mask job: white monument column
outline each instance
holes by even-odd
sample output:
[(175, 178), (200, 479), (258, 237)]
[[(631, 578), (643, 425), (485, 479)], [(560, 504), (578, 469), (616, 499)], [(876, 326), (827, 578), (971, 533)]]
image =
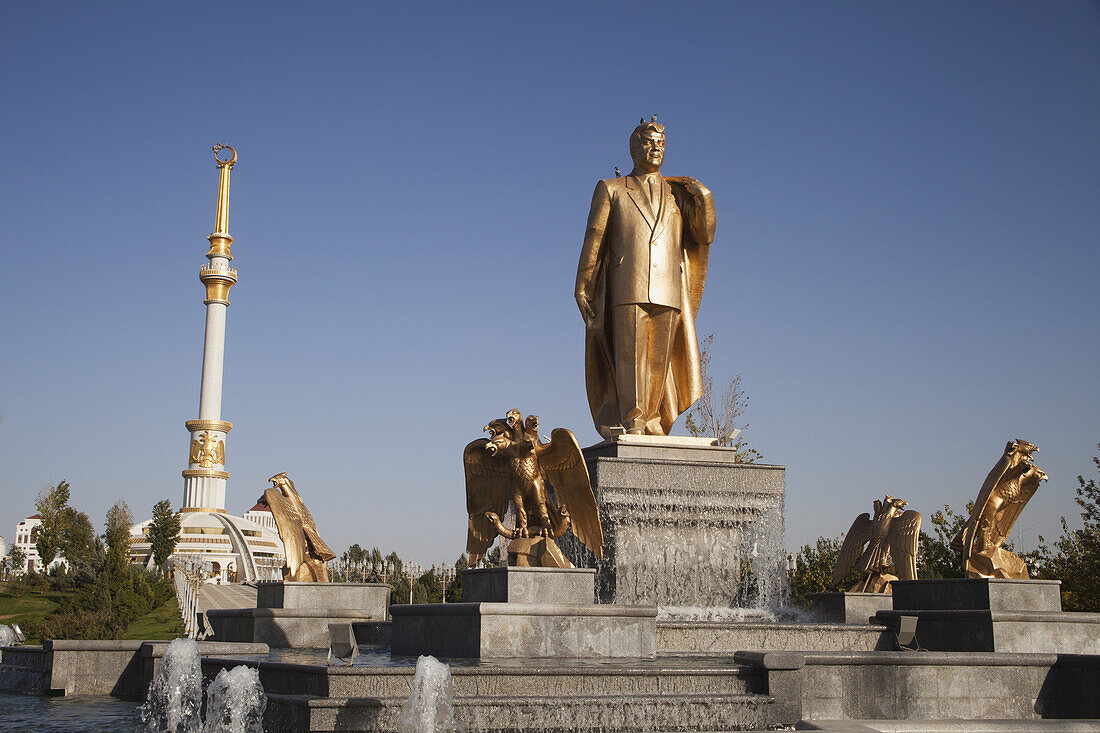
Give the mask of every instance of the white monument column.
[[(236, 151), (232, 147), (219, 143), (213, 148), (220, 175), (214, 232), (208, 236), (210, 248), (206, 255), (210, 263), (200, 268), (200, 279), (206, 290), (206, 323), (198, 419), (186, 421), (186, 426), (191, 435), (187, 469), (183, 471), (184, 483), (184, 499), (181, 512), (200, 511), (226, 513), (225, 504), (226, 483), (229, 476), (226, 466), (225, 439), (233, 424), (221, 420), (221, 403), (226, 314), (229, 305), (228, 292), (237, 280), (237, 270), (228, 265), (232, 258), (230, 250), (233, 239), (228, 232), (228, 212), (230, 173), (237, 159)], [(223, 150), (232, 156), (224, 160)]]

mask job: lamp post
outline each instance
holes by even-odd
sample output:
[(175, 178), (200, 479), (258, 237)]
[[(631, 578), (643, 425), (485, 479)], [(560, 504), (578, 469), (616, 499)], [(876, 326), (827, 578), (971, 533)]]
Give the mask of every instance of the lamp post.
[(404, 575), (408, 579), (409, 587), (409, 604), (412, 604), (413, 588), (414, 583), (422, 573), (422, 568), (412, 560), (406, 565)]
[(446, 598), (447, 586), (455, 580), (456, 575), (456, 571), (454, 567), (445, 563), (442, 566), (440, 570), (440, 577), (443, 589), (442, 603), (447, 603)]

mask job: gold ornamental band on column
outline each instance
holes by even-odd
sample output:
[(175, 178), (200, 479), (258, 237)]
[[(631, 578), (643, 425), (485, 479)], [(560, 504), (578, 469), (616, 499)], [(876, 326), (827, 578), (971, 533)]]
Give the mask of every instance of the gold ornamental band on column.
[(205, 420), (198, 419), (194, 420), (189, 420), (184, 423), (188, 431), (194, 432), (200, 430), (209, 430), (227, 433), (231, 431), (233, 427), (232, 422), (217, 420)]
[(207, 304), (214, 302), (229, 305), (228, 294), (230, 289), (237, 281), (237, 271), (234, 267), (223, 270), (204, 265), (200, 270), (200, 279), (206, 287), (207, 296), (203, 303)]
[[(205, 507), (184, 507), (179, 510), (180, 513), (200, 512), (228, 514), (227, 510), (221, 508)], [(193, 542), (197, 540), (190, 538), (186, 541)]]
[(183, 478), (202, 477), (228, 479), (230, 476), (229, 472), (210, 469), (186, 469), (182, 471)]
[(233, 237), (227, 233), (221, 232), (209, 234), (207, 238), (210, 243), (210, 248), (205, 256), (209, 259), (216, 257), (223, 257), (229, 260), (233, 259), (231, 252), (231, 246), (234, 241)]

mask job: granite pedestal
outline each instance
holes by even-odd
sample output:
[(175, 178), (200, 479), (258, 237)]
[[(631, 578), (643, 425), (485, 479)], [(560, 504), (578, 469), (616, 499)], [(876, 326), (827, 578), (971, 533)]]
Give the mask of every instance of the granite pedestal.
[(879, 611), (892, 609), (893, 600), (891, 594), (875, 593), (830, 592), (826, 593), (815, 593), (810, 596), (812, 614), (818, 619), (827, 623), (858, 624), (868, 624), (870, 619)]
[(1100, 654), (1100, 613), (1070, 613), (1061, 611), (1060, 581), (999, 579), (938, 579), (938, 580), (893, 581), (893, 608), (876, 613), (876, 620), (896, 629), (901, 615), (917, 617), (917, 641), (922, 648), (939, 651), (980, 651), (1030, 653)]
[(587, 605), (594, 603), (594, 586), (595, 570), (582, 568), (569, 569), (534, 567), (499, 567), (466, 571), (463, 575), (463, 601), (469, 603), (510, 603)]
[(328, 625), (338, 623), (348, 624), (387, 620), (390, 586), (378, 583), (334, 583), (270, 582), (257, 584), (257, 609), (210, 609), (206, 615), (215, 640), (224, 641), (265, 643), (274, 648), (325, 648), (329, 646)]
[(422, 655), (474, 658), (562, 658), (571, 659), (608, 658), (654, 659), (656, 652), (656, 606), (597, 605), (593, 603), (595, 571), (582, 569), (504, 567), (463, 571), (463, 603), (400, 605), (392, 607), (391, 651), (395, 655)]
[(734, 463), (734, 449), (719, 447), (707, 439), (624, 435), (583, 449), (604, 531), (603, 558), (598, 560), (568, 532), (558, 543), (575, 565), (597, 569), (596, 589), (598, 602), (682, 607), (766, 606), (779, 603), (786, 558), (783, 536), (785, 469), (781, 466)]

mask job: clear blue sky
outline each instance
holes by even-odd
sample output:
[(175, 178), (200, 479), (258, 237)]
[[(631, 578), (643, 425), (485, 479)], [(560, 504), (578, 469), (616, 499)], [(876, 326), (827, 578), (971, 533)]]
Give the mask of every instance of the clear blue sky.
[(629, 166), (627, 137), (640, 116), (656, 113), (669, 130), (665, 173), (694, 175), (714, 191), (719, 220), (698, 327), (714, 336), (713, 370), (722, 379), (740, 372), (750, 399), (747, 437), (769, 462), (786, 465), (788, 545), (839, 534), (886, 491), (924, 512), (970, 501), (1009, 438), (1030, 439), (1051, 478), (1019, 521), (1024, 545), (1057, 533), (1059, 515), (1078, 521), (1072, 493), (1100, 443), (1100, 290), (1100, 4), (1001, 2), (890, 3), (5, 3), (0, 6), (0, 236), (7, 273), (0, 294), (0, 533), (9, 538), (43, 486), (68, 479), (74, 504), (101, 526), (106, 507), (122, 497), (141, 519), (159, 498), (180, 502), (188, 440), (183, 421), (197, 417), (204, 311), (198, 274), (213, 221), (217, 176), (209, 146), (222, 139), (239, 148), (229, 220), (240, 278), (229, 309), (223, 417), (236, 425), (227, 443), (230, 510), (246, 511), (275, 472), (289, 471), (334, 548), (360, 541), (429, 564), (461, 554), (467, 528), (460, 451), (488, 420), (514, 407), (596, 442), (584, 395), (582, 323), (571, 294), (593, 183)]

